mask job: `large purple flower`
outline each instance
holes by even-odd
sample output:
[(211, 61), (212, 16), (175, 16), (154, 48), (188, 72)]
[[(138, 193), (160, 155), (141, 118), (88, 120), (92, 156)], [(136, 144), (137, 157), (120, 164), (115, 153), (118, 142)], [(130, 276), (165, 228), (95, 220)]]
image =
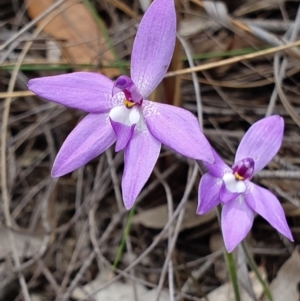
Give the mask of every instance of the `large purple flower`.
[(221, 202), (223, 204), (221, 218), (221, 225), (225, 246), (228, 252), (231, 252), (245, 237), (252, 227), (255, 211), (265, 219), (277, 230), (282, 234), (291, 240), (293, 240), (291, 232), (287, 224), (283, 210), (278, 199), (270, 191), (255, 184), (250, 181), (252, 177), (266, 166), (279, 150), (283, 138), (284, 122), (281, 117), (275, 115), (261, 120), (252, 125), (241, 141), (236, 153), (234, 164), (231, 169), (225, 164), (215, 151), (215, 164), (205, 164), (208, 171), (201, 179), (199, 186), (199, 193), (197, 213), (202, 214), (206, 213)]
[(124, 157), (125, 166), (122, 181), (123, 200), (126, 208), (131, 208), (137, 196), (148, 179), (158, 158), (162, 143), (176, 151), (184, 156), (213, 163), (214, 159), (210, 146), (204, 136), (194, 115), (183, 109), (150, 101), (146, 99), (162, 80), (167, 70), (171, 60), (174, 48), (176, 35), (176, 16), (173, 0), (155, 0), (145, 14), (139, 26), (133, 47), (131, 59), (131, 78), (122, 75), (114, 82), (102, 75), (96, 73), (80, 72), (63, 75), (33, 79), (29, 81), (28, 86), (31, 91), (44, 98), (70, 107), (80, 109), (89, 113), (68, 136), (56, 157), (52, 171), (52, 177), (58, 177), (64, 175), (82, 166), (100, 154), (116, 142), (115, 151), (124, 150)]

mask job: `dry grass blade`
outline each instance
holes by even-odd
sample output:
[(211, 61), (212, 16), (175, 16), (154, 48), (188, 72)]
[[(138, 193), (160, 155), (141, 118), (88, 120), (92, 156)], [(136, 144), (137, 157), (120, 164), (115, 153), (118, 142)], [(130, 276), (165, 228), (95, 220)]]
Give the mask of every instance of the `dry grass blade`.
[(272, 54), (289, 49), (295, 47), (300, 46), (300, 40), (298, 40), (298, 41), (275, 47), (270, 48), (270, 49), (258, 51), (256, 53), (243, 55), (234, 57), (232, 58), (223, 60), (219, 62), (211, 63), (198, 66), (192, 68), (188, 68), (172, 72), (168, 72), (165, 77), (169, 77), (176, 76), (186, 74), (193, 72), (197, 72), (211, 69), (226, 65), (235, 63), (240, 62), (244, 60), (249, 60), (257, 58), (262, 56), (266, 56)]
[[(214, 212), (200, 216), (196, 214), (200, 173), (194, 163), (163, 146), (155, 169), (138, 198), (134, 213), (129, 217), (123, 205), (121, 185), (124, 166), (123, 151), (115, 154), (112, 148), (80, 169), (55, 180), (50, 179), (50, 172), (56, 156), (67, 136), (83, 117), (85, 113), (42, 100), (27, 91), (28, 79), (88, 69), (97, 70), (129, 66), (133, 42), (143, 10), (149, 1), (123, 0), (58, 0), (28, 1), (29, 7), (16, 5), (15, 1), (4, 0), (0, 4), (0, 61), (4, 63), (0, 70), (1, 128), (1, 181), (4, 210), (0, 216), (3, 226), (0, 232), (2, 240), (0, 271), (0, 299), (20, 301), (26, 296), (26, 300), (96, 300), (106, 298), (120, 299), (120, 292), (125, 292), (124, 300), (158, 300), (175, 301), (230, 300), (230, 288), (226, 266), (220, 257), (223, 249), (223, 238)], [(299, 36), (300, 22), (299, 1), (268, 1), (262, 5), (259, 0), (239, 2), (228, 0), (222, 2), (193, 0), (189, 1), (176, 0), (179, 38), (168, 80), (164, 86), (169, 101), (189, 110), (198, 117), (206, 137), (228, 165), (232, 165), (238, 144), (251, 124), (267, 115), (278, 114), (285, 119), (285, 134), (279, 154), (252, 180), (275, 194), (282, 204), (297, 245), (300, 238), (299, 217), (300, 139)], [(255, 261), (264, 265), (261, 271), (271, 281), (277, 276), (276, 287), (280, 289), (294, 272), (286, 273), (284, 264), (295, 246), (285, 240), (263, 219), (257, 215), (247, 241)], [(241, 272), (241, 291), (245, 290), (245, 300), (260, 299), (261, 288), (253, 277), (250, 287), (247, 268), (242, 259)], [(54, 48), (60, 50), (54, 64), (48, 52)], [(115, 62), (114, 53), (108, 49), (112, 46), (121, 61)], [(290, 281), (294, 294), (297, 282)], [(12, 233), (15, 239), (12, 245), (9, 238)], [(297, 268), (294, 252), (291, 259)]]

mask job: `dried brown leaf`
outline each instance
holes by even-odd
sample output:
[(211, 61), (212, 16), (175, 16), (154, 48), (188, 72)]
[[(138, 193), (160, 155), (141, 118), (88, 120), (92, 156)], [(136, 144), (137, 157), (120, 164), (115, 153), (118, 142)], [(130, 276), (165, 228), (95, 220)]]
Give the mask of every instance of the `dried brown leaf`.
[[(69, 7), (71, 1), (66, 1), (62, 6), (67, 7), (64, 11), (55, 17), (53, 19), (43, 30), (44, 32), (63, 44), (63, 56), (69, 61), (74, 64), (89, 64), (100, 58), (100, 64), (106, 64), (114, 61), (114, 56), (112, 52), (109, 48), (100, 30), (87, 7), (82, 3), (77, 3)], [(28, 8), (28, 13), (30, 17), (34, 19), (51, 6), (56, 0), (26, 0)], [(100, 70), (108, 76), (113, 76), (118, 75), (118, 69)]]
[(300, 282), (300, 259), (299, 248), (296, 248), (291, 256), (284, 264), (279, 270), (276, 278), (272, 282), (270, 286), (271, 291), (274, 301), (299, 301), (299, 293), (297, 289)]
[[(168, 208), (166, 204), (159, 206), (146, 210), (144, 210), (137, 214), (133, 219), (133, 224), (141, 224), (146, 227), (156, 229), (162, 229), (167, 224), (168, 220)], [(208, 222), (215, 218), (216, 215), (215, 210), (213, 210), (204, 215), (196, 215), (196, 205), (192, 202), (188, 202), (185, 208), (186, 208), (183, 220), (180, 231), (181, 231), (199, 226)]]

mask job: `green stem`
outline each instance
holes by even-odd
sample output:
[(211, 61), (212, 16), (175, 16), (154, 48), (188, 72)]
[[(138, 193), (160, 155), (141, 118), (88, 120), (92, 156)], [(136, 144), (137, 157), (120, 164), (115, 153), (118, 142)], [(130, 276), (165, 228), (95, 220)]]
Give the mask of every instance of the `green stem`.
[(235, 299), (237, 301), (241, 301), (241, 299), (238, 284), (238, 280), (237, 276), (235, 263), (234, 258), (232, 253), (227, 253), (229, 252), (225, 251), (224, 254), (225, 259), (231, 282), (232, 282)]
[[(228, 253), (225, 249), (224, 254), (224, 256), (228, 271), (230, 279), (232, 283), (235, 299), (235, 301), (241, 301), (240, 293), (239, 291), (238, 280), (236, 270), (235, 261), (232, 253)], [(217, 213), (219, 221), (219, 224), (221, 224), (221, 205), (218, 205), (217, 208)]]
[(134, 218), (135, 210), (135, 204), (130, 211), (128, 217), (125, 227), (121, 242), (118, 249), (113, 265), (112, 270), (113, 268), (113, 272), (116, 269), (119, 263), (125, 247), (126, 242), (126, 238), (128, 237), (131, 227), (133, 216)]
[(269, 301), (273, 301), (273, 298), (270, 290), (268, 284), (264, 280), (260, 274), (256, 264), (253, 259), (251, 255), (250, 255), (247, 247), (244, 241), (242, 241), (241, 245), (244, 253), (247, 260), (248, 264), (253, 272), (254, 272), (258, 280), (262, 286), (266, 297)]

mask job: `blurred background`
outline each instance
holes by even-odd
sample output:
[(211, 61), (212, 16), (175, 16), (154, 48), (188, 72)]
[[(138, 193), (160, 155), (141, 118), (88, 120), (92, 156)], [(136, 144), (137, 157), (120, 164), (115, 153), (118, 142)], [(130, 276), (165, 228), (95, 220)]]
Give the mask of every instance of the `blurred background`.
[[(135, 207), (128, 213), (124, 208), (120, 192), (120, 183), (123, 170), (123, 154), (114, 152), (113, 148), (73, 173), (58, 179), (51, 179), (50, 172), (55, 157), (66, 137), (85, 114), (41, 99), (27, 90), (27, 81), (32, 78), (66, 73), (83, 70), (102, 73), (113, 79), (122, 74), (129, 74), (131, 49), (138, 25), (150, 0), (0, 0), (0, 71), (1, 157), (0, 250), (0, 300), (58, 300), (130, 301), (181, 300), (234, 300), (223, 255), (223, 242), (215, 210), (203, 216), (196, 215), (198, 185), (201, 174), (196, 164), (163, 147), (157, 164)], [(282, 203), (295, 240), (292, 244), (281, 236), (261, 217), (257, 217), (247, 240), (247, 244), (263, 278), (270, 282), (274, 301), (299, 301), (300, 259), (297, 245), (300, 239), (300, 181), (300, 104), (300, 51), (298, 46), (279, 52), (268, 50), (300, 40), (300, 1), (271, 0), (215, 1), (175, 0), (178, 23), (178, 39), (168, 76), (152, 94), (151, 99), (186, 108), (203, 120), (203, 132), (228, 165), (232, 164), (238, 143), (251, 124), (267, 115), (279, 114), (285, 118), (285, 134), (282, 148), (267, 168), (254, 178), (255, 182), (275, 193)], [(248, 267), (244, 254), (238, 247), (235, 256), (243, 300), (262, 300), (263, 288)], [(202, 70), (192, 73), (190, 69), (177, 76), (177, 71), (194, 66), (201, 66)]]

